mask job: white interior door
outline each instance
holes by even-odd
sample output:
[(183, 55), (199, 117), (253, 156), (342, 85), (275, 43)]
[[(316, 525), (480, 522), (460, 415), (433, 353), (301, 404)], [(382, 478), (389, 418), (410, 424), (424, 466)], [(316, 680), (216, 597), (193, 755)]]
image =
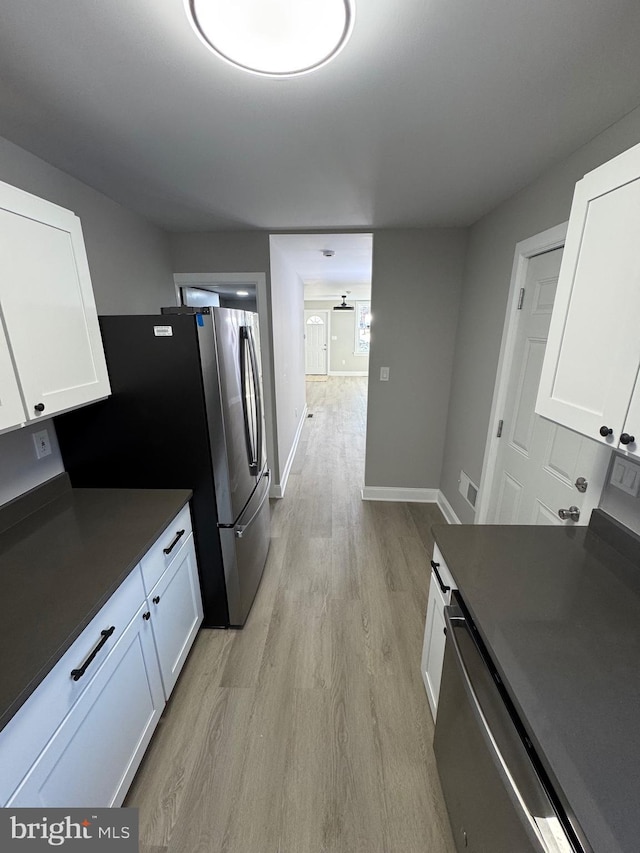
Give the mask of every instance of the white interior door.
[(327, 375), (327, 341), (328, 311), (305, 311), (305, 373), (314, 375), (321, 374)]
[[(522, 307), (518, 312), (517, 328), (513, 359), (509, 374), (501, 437), (499, 443), (489, 505), (488, 522), (501, 524), (587, 524), (591, 511), (598, 503), (611, 452), (597, 443), (537, 415), (534, 410), (562, 256), (562, 248), (530, 258), (528, 265)], [(576, 506), (580, 512), (579, 520), (560, 520), (558, 510)], [(587, 482), (586, 492), (580, 491), (575, 484), (579, 477)]]

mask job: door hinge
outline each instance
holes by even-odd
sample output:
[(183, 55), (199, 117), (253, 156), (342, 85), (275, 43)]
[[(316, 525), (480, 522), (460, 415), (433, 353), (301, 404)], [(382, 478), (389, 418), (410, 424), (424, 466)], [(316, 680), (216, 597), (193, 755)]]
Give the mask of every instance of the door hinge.
[(501, 418), (498, 423), (497, 433), (497, 437), (500, 438), (502, 434), (504, 421)]
[(523, 306), (524, 299), (525, 293), (525, 288), (521, 288), (520, 290), (518, 302), (517, 306), (517, 310), (521, 310)]

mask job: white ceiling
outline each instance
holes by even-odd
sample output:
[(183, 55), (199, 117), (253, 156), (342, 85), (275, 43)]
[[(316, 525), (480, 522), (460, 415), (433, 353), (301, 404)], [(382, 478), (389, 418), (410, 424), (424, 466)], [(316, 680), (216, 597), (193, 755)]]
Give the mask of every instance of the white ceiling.
[[(340, 304), (342, 294), (347, 294), (349, 305), (356, 299), (370, 299), (371, 288), (373, 235), (369, 233), (353, 234), (325, 234), (279, 235), (272, 236), (271, 240), (285, 255), (288, 263), (297, 273), (304, 285), (304, 300), (328, 299)], [(336, 253), (330, 258), (323, 255), (324, 250), (331, 250)]]
[(0, 134), (171, 230), (372, 228), (468, 224), (636, 106), (640, 100), (639, 0), (429, 0), (358, 0), (353, 38), (336, 60), (317, 72), (298, 78), (272, 80), (250, 75), (219, 60), (195, 37), (179, 0), (110, 0), (103, 4), (78, 0), (2, 0), (0, 35)]

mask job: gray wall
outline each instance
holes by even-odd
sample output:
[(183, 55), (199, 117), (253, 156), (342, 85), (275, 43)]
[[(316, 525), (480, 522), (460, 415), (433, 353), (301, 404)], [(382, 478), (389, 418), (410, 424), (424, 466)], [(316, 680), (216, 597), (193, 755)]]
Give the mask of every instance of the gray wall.
[[(619, 455), (613, 452), (605, 486), (601, 495), (600, 507), (636, 533), (640, 535), (640, 496), (634, 497), (613, 486), (609, 482), (613, 466)], [(640, 460), (636, 462), (629, 458), (640, 476)]]
[[(375, 230), (373, 243), (372, 318), (365, 476), (366, 486), (418, 488), (439, 488), (459, 304), (467, 236), (465, 229)], [(379, 382), (380, 366), (390, 367), (390, 382)]]
[[(74, 211), (81, 219), (98, 313), (134, 313), (155, 312), (168, 300), (174, 301), (174, 288), (167, 239), (163, 232), (101, 194), (11, 143), (0, 138), (0, 180)], [(36, 428), (29, 427), (0, 436), (0, 504), (5, 502), (63, 471), (52, 422), (45, 423), (52, 441), (53, 455), (37, 461), (31, 434)]]
[(273, 360), (275, 383), (276, 417), (277, 425), (278, 473), (277, 483), (281, 483), (297, 431), (303, 418), (305, 404), (304, 343), (303, 333), (304, 319), (303, 283), (297, 273), (289, 264), (282, 249), (277, 245), (277, 238), (271, 238), (271, 287), (273, 338)]
[(478, 485), (481, 474), (515, 246), (517, 242), (535, 235), (568, 219), (575, 184), (587, 172), (640, 141), (640, 108), (638, 108), (480, 220), (471, 228), (458, 329), (441, 488), (453, 508), (463, 522), (473, 522), (473, 512), (458, 492), (458, 478), (461, 467)]
[(315, 300), (309, 300), (304, 303), (305, 310), (327, 310), (329, 317), (329, 354), (330, 358), (329, 367), (329, 372), (367, 372), (369, 356), (354, 355), (356, 311), (332, 311), (335, 301)]
[[(47, 420), (0, 436), (0, 505), (22, 494), (30, 489), (63, 472), (64, 468), (59, 451), (53, 421)], [(32, 436), (43, 429), (47, 430), (51, 443), (52, 454), (40, 460), (36, 458), (35, 447)]]
[(0, 138), (0, 180), (71, 210), (79, 216), (81, 220), (98, 313), (108, 314), (157, 312), (162, 304), (176, 304), (167, 234), (93, 189), (11, 143)]
[(267, 231), (245, 231), (243, 232), (215, 232), (177, 233), (168, 235), (173, 269), (176, 273), (215, 272), (262, 272), (269, 273), (269, 236)]

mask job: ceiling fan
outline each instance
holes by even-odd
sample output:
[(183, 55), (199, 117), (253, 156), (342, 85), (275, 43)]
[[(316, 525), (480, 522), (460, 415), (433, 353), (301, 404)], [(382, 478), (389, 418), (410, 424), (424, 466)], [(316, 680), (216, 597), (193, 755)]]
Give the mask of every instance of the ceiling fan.
[(341, 294), (342, 300), (341, 304), (333, 307), (333, 310), (339, 311), (342, 310), (355, 310), (353, 305), (348, 305), (346, 301), (346, 294)]

